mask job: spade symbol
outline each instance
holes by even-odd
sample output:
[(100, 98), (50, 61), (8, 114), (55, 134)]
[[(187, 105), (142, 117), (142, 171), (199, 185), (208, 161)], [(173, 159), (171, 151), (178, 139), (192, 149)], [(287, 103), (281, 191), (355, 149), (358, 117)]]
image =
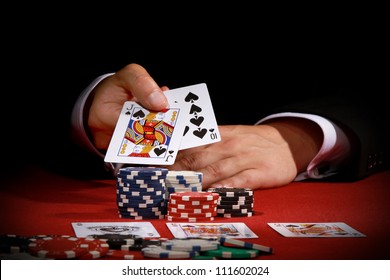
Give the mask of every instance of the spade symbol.
[(202, 139), (207, 132), (207, 129), (204, 128), (202, 129), (199, 128), (198, 130), (194, 130), (193, 133), (194, 135)]
[(165, 152), (166, 150), (166, 148), (158, 147), (157, 146), (154, 150), (155, 154), (158, 156), (159, 156)]
[(198, 113), (202, 111), (202, 110), (203, 109), (198, 106), (194, 104), (193, 103), (190, 110), (190, 114), (195, 113), (193, 112), (198, 112)]
[(129, 115), (130, 113), (130, 111), (126, 111), (126, 113), (124, 114)]
[(145, 117), (145, 113), (141, 110), (138, 110), (137, 112), (132, 115), (137, 118), (141, 118)]
[(200, 126), (200, 124), (204, 121), (204, 117), (201, 116), (196, 118), (192, 118), (191, 117), (190, 122), (198, 126)]
[(186, 97), (185, 96), (185, 101), (188, 102), (192, 102), (192, 103), (197, 100), (199, 99), (199, 97), (193, 93), (191, 92), (190, 91)]

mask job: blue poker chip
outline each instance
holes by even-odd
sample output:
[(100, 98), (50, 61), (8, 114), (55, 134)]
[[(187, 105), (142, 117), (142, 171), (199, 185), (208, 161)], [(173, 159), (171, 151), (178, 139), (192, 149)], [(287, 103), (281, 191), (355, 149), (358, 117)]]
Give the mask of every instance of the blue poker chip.
[(133, 207), (142, 208), (147, 208), (160, 206), (164, 206), (166, 205), (166, 201), (165, 200), (153, 201), (145, 201), (147, 202), (141, 201), (119, 201), (118, 199), (117, 204), (117, 206), (120, 207), (135, 208)]
[(153, 211), (147, 212), (132, 212), (122, 211), (118, 210), (118, 213), (123, 216), (126, 217), (132, 217), (130, 216), (136, 217), (140, 216), (145, 217), (150, 217), (152, 218), (164, 215), (166, 213), (160, 212), (151, 212)]
[(202, 187), (202, 183), (201, 182), (193, 183), (187, 183), (183, 184), (167, 182), (165, 184), (166, 187), (180, 187), (185, 188), (198, 187)]
[(195, 192), (200, 191), (202, 190), (197, 187), (184, 188), (176, 187), (178, 188), (172, 187), (167, 187), (167, 192), (170, 193), (183, 191), (188, 192), (188, 191)]
[(139, 215), (153, 213), (160, 212), (164, 213), (167, 212), (167, 207), (163, 206), (157, 206), (155, 207), (144, 208), (134, 207), (118, 207), (118, 211), (125, 214), (128, 213), (139, 213)]
[(159, 167), (126, 167), (119, 169), (119, 173), (124, 174), (124, 173), (128, 174), (142, 176), (140, 175), (151, 176), (157, 176), (164, 175), (168, 174), (168, 169)]
[(125, 215), (118, 213), (118, 215), (120, 218), (124, 218), (138, 220), (143, 220), (160, 219), (165, 219), (165, 215), (161, 215), (151, 216), (150, 217), (146, 216), (147, 217), (141, 216), (135, 216)]
[(176, 180), (185, 179), (195, 179), (201, 181), (203, 177), (203, 173), (194, 171), (169, 171), (167, 175), (167, 179), (178, 179)]
[(153, 180), (158, 180), (165, 179), (166, 177), (166, 175), (134, 175), (123, 172), (118, 172), (117, 175), (117, 177), (124, 177), (129, 180), (136, 180), (140, 179)]
[(156, 190), (152, 189), (148, 191), (139, 190), (134, 190), (124, 191), (123, 189), (119, 188), (118, 187), (116, 191), (117, 195), (123, 195), (126, 197), (133, 197), (150, 196), (159, 197), (163, 196), (166, 192), (166, 190)]
[(146, 196), (127, 196), (123, 197), (123, 195), (119, 194), (117, 194), (116, 199), (118, 202), (131, 203), (129, 202), (148, 203), (153, 203), (158, 202), (165, 201), (166, 197), (166, 196), (165, 192), (164, 194), (156, 196), (144, 195)]
[(117, 181), (119, 182), (133, 184), (156, 184), (160, 183), (161, 184), (165, 184), (165, 179), (155, 179), (157, 180), (149, 179), (130, 179), (125, 175), (121, 175), (119, 174), (115, 177), (117, 177)]
[(143, 184), (139, 184), (124, 182), (117, 181), (116, 186), (118, 188), (123, 188), (137, 190), (141, 191), (147, 189), (163, 190), (166, 186), (164, 183), (155, 183)]

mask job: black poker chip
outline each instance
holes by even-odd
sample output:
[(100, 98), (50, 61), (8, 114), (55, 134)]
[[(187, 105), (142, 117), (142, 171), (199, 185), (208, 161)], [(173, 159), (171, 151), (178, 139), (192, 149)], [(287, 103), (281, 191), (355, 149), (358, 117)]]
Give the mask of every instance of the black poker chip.
[(31, 242), (32, 241), (28, 238), (30, 237), (25, 236), (10, 234), (3, 234), (5, 235), (0, 235), (0, 252), (3, 253), (19, 253), (28, 252), (28, 247)]
[(121, 249), (121, 246), (126, 245), (133, 245), (142, 244), (143, 239), (142, 237), (138, 235), (126, 234), (103, 234), (99, 235), (91, 235), (92, 238), (96, 238), (105, 240), (109, 245), (109, 249), (115, 249), (113, 250)]

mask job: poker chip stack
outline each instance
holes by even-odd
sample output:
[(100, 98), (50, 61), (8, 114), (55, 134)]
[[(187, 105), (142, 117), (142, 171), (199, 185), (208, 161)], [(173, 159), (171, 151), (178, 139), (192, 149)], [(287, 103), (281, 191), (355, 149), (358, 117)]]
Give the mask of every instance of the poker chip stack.
[(121, 169), (120, 169), (117, 175), (116, 192), (117, 203), (119, 215), (122, 218), (128, 218), (137, 220), (158, 219), (164, 219), (167, 210), (166, 203), (166, 188), (165, 181), (168, 171), (167, 169), (154, 167), (126, 167)]
[(144, 257), (157, 258), (181, 259), (186, 258), (193, 258), (199, 256), (203, 252), (210, 250), (218, 250), (220, 245), (219, 241), (214, 240), (198, 239), (172, 239), (170, 240), (164, 241), (159, 245), (153, 245), (145, 247), (141, 250)]
[(210, 188), (206, 191), (219, 194), (219, 197), (217, 205), (217, 217), (223, 217), (227, 218), (238, 217), (251, 217), (254, 213), (253, 209), (254, 201), (253, 190), (248, 188)]
[(171, 193), (180, 192), (189, 192), (187, 191), (195, 192), (202, 191), (202, 185), (203, 173), (199, 172), (191, 171), (169, 171), (166, 177), (166, 182), (167, 198)]
[(167, 214), (166, 217), (168, 221), (173, 222), (206, 222), (213, 221), (215, 216), (217, 215), (217, 205), (219, 197), (218, 193), (207, 192), (203, 191), (199, 191), (197, 192), (181, 192), (171, 193), (168, 200)]

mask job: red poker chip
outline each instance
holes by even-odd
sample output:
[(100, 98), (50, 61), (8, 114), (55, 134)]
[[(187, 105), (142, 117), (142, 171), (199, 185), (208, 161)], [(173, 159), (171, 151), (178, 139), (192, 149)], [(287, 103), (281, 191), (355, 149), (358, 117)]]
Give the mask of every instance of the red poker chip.
[(28, 246), (29, 253), (34, 256), (45, 258), (58, 259), (72, 259), (77, 258), (88, 252), (88, 248), (84, 246), (81, 246), (82, 242), (82, 239), (73, 236), (63, 235), (58, 236), (54, 235), (41, 238), (33, 239), (31, 243)]
[(220, 194), (216, 193), (204, 191), (200, 191), (202, 192), (185, 192), (171, 193), (169, 198), (178, 201), (213, 201), (218, 199)]
[(105, 260), (131, 260), (135, 259), (135, 255), (125, 250), (113, 250), (111, 248), (103, 258)]
[(206, 218), (213, 217), (217, 215), (217, 211), (206, 212), (198, 213), (184, 212), (186, 211), (172, 212), (168, 211), (167, 215), (169, 215), (173, 217), (186, 218)]
[(87, 248), (87, 253), (84, 254), (79, 257), (79, 259), (85, 259), (83, 260), (91, 259), (95, 259), (100, 258), (106, 255), (110, 249), (108, 244), (106, 240), (102, 239), (87, 237), (85, 238), (80, 238), (81, 242), (80, 246), (86, 248)]

